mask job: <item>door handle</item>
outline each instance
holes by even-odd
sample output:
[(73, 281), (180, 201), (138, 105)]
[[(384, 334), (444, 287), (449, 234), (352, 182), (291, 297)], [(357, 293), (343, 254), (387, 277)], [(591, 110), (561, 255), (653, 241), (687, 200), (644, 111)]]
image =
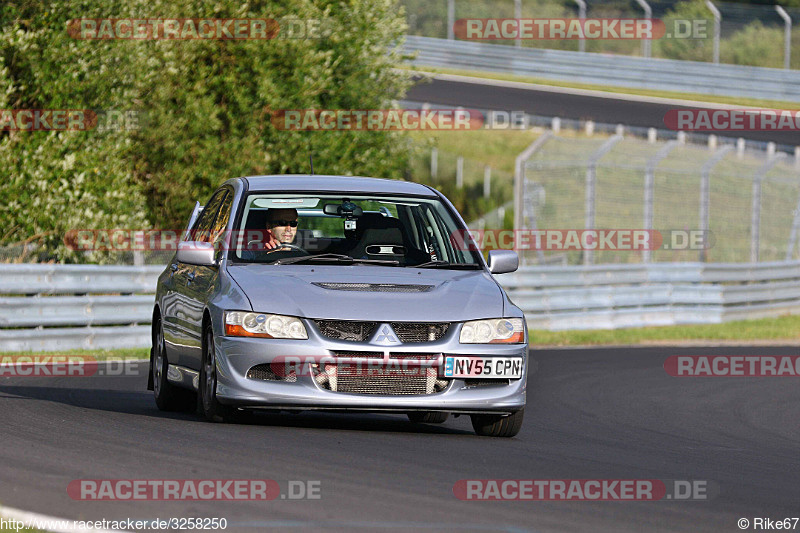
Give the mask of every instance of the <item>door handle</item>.
[(192, 282), (194, 279), (196, 275), (194, 272), (189, 272), (187, 275), (188, 282)]

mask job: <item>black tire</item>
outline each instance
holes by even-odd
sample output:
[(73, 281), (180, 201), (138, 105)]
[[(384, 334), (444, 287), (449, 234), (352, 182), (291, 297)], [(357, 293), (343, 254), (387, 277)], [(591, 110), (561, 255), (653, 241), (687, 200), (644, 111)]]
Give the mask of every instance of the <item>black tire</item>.
[(445, 412), (410, 412), (406, 414), (412, 423), (426, 423), (437, 424), (445, 422), (449, 418), (449, 413)]
[(233, 419), (236, 411), (234, 408), (221, 404), (217, 399), (216, 394), (217, 378), (213, 333), (210, 323), (203, 330), (202, 361), (198, 386), (197, 405), (199, 412), (210, 422), (227, 422)]
[(473, 427), (477, 435), (486, 436), (511, 438), (518, 434), (521, 428), (524, 416), (524, 408), (510, 415), (493, 415), (489, 414), (471, 415), (471, 419)]
[(167, 380), (168, 361), (166, 351), (161, 320), (160, 317), (154, 327), (155, 333), (153, 340), (152, 354), (150, 366), (150, 377), (153, 387), (155, 401), (158, 408), (163, 411), (187, 411), (192, 409), (196, 403), (195, 394), (191, 391), (178, 387)]

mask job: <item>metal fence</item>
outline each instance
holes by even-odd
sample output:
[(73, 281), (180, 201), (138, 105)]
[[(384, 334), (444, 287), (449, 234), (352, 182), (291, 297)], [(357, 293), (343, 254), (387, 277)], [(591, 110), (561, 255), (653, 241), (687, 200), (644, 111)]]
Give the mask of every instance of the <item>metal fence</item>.
[[(497, 276), (512, 299), (525, 313), (530, 327), (536, 329), (588, 329), (719, 322), (800, 312), (800, 261), (751, 264), (707, 264), (693, 263), (673, 264), (525, 267), (515, 273)], [(156, 280), (163, 267), (51, 265), (0, 265), (0, 352), (45, 351), (147, 347), (150, 343), (150, 329)]]
[[(782, 152), (745, 149), (743, 143), (725, 142), (712, 138), (708, 145), (687, 144), (678, 140), (660, 141), (617, 135), (556, 134), (551, 131), (539, 138), (536, 145), (518, 160), (518, 182), (515, 229), (638, 229), (659, 231), (666, 241), (658, 249), (637, 251), (587, 250), (581, 251), (523, 250), (523, 263), (552, 263), (556, 255), (566, 264), (663, 262), (737, 262), (786, 261), (800, 258), (800, 169), (796, 159)], [(700, 234), (704, 244), (691, 245), (683, 238)]]
[(0, 265), (0, 351), (45, 351), (79, 349), (103, 349), (141, 347), (148, 345), (157, 276), (164, 270), (164, 266), (107, 266), (89, 265), (21, 264), (17, 265)]
[(622, 55), (635, 55), (658, 58), (711, 62), (779, 68), (800, 68), (800, 32), (792, 31), (800, 19), (800, 9), (768, 5), (758, 5), (702, 0), (685, 1), (675, 0), (643, 1), (587, 0), (401, 0), (400, 4), (405, 6), (409, 35), (442, 39), (459, 38), (453, 30), (456, 20), (467, 18), (619, 18), (630, 19), (653, 18), (663, 20), (666, 34), (661, 38), (648, 41), (615, 39), (595, 40), (560, 39), (541, 40), (489, 41), (498, 44), (508, 44), (524, 48), (534, 48)]
[(729, 321), (800, 313), (800, 262), (777, 262), (754, 264), (713, 264), (693, 263), (671, 264), (526, 267), (514, 273), (500, 276), (499, 280), (509, 292), (509, 296), (525, 313), (529, 328), (550, 330), (589, 329), (719, 323)]
[(710, 65), (702, 62), (646, 58), (526, 48), (516, 48), (512, 46), (409, 36), (404, 46), (407, 53), (416, 55), (412, 62), (417, 65), (445, 68), (494, 72), (535, 78), (570, 82), (644, 89), (789, 101), (800, 101), (800, 71), (737, 65)]

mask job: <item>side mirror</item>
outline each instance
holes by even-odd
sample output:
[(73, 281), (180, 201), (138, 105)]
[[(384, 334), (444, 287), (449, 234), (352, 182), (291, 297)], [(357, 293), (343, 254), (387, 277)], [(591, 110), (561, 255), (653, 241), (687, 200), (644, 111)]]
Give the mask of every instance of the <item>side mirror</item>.
[(182, 263), (203, 266), (216, 266), (215, 249), (212, 243), (196, 241), (185, 241), (178, 243), (178, 247), (176, 259)]
[(517, 270), (519, 266), (519, 258), (517, 252), (510, 250), (490, 250), (488, 256), (488, 263), (489, 269), (492, 274), (500, 274), (513, 272)]

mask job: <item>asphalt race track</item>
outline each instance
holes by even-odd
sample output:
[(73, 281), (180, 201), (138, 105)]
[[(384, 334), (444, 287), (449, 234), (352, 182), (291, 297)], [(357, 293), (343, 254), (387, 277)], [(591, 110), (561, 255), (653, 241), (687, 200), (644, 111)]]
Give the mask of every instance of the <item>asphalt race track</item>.
[[(419, 82), (408, 91), (406, 100), (442, 105), (481, 109), (509, 111), (523, 111), (529, 114), (576, 119), (589, 119), (601, 123), (615, 124), (620, 123), (630, 126), (651, 127), (665, 129), (664, 116), (669, 109), (688, 109), (692, 107), (665, 103), (657, 103), (579, 94), (569, 94), (562, 89), (544, 90), (493, 85), (491, 80), (484, 80), (480, 83), (437, 79), (433, 79), (428, 82)], [(736, 137), (791, 146), (800, 145), (800, 130), (788, 131), (752, 131), (720, 132), (721, 136)]]
[[(374, 530), (613, 532), (738, 531), (738, 518), (768, 517), (774, 519), (800, 516), (800, 400), (797, 377), (747, 378), (680, 378), (668, 376), (662, 365), (668, 356), (681, 354), (798, 355), (799, 347), (746, 347), (540, 350), (531, 353), (539, 368), (529, 379), (528, 407), (522, 432), (514, 439), (475, 437), (467, 418), (450, 419), (444, 425), (413, 425), (404, 416), (306, 413), (260, 416), (240, 425), (209, 424), (192, 414), (159, 413), (146, 386), (146, 364), (137, 365), (138, 375), (123, 377), (1, 377), (0, 383), (3, 441), (0, 451), (1, 505), (68, 519), (145, 519), (179, 517), (225, 517), (232, 531), (285, 530)], [(453, 485), (460, 479), (646, 479), (707, 481), (715, 495), (704, 501), (613, 502), (609, 501), (461, 501), (453, 495)], [(322, 499), (260, 502), (190, 501), (72, 501), (66, 486), (75, 479), (274, 479), (285, 492), (289, 480), (320, 480)]]

